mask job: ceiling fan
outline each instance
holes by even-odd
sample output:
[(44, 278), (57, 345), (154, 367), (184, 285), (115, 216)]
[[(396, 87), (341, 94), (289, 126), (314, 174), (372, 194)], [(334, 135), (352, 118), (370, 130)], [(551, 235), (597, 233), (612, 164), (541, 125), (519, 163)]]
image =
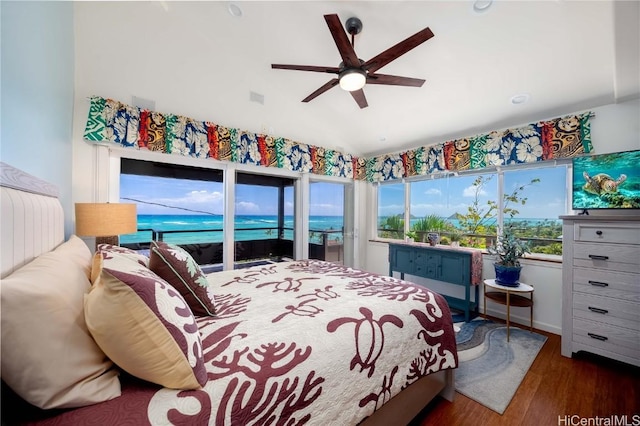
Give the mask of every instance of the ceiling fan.
[(301, 101), (308, 102), (337, 85), (350, 92), (360, 108), (366, 108), (368, 104), (362, 88), (367, 84), (391, 85), (402, 86), (421, 87), (426, 80), (421, 79), (375, 73), (381, 68), (434, 36), (431, 30), (427, 27), (365, 62), (357, 57), (354, 48), (354, 36), (362, 31), (362, 23), (358, 18), (352, 17), (347, 20), (345, 26), (347, 31), (351, 36), (351, 43), (343, 29), (338, 14), (323, 15), (343, 60), (338, 67), (313, 66), (299, 65), (272, 64), (272, 69), (281, 69), (307, 71), (337, 74), (337, 78), (332, 79)]

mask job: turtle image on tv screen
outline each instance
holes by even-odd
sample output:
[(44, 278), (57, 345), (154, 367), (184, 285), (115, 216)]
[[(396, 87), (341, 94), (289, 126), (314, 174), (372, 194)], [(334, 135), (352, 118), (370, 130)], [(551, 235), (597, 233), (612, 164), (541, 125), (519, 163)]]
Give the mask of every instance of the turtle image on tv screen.
[(573, 158), (572, 191), (572, 209), (577, 210), (604, 209), (640, 209), (640, 150), (619, 152)]

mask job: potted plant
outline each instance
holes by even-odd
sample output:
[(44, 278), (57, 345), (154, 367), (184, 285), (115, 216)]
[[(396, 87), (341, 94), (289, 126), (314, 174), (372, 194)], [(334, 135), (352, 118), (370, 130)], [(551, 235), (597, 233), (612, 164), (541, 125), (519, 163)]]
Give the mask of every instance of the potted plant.
[(497, 257), (494, 265), (496, 276), (496, 282), (502, 285), (518, 287), (519, 282), (521, 267), (519, 259), (523, 257), (526, 253), (530, 253), (530, 243), (518, 238), (510, 226), (503, 229), (502, 233), (498, 235), (496, 243), (488, 248), (488, 252)]
[(437, 245), (437, 244), (440, 240), (440, 236), (439, 232), (435, 231), (431, 231), (427, 233), (427, 240), (430, 245), (433, 246)]
[(413, 242), (417, 240), (417, 233), (414, 231), (413, 230), (406, 232), (406, 234), (405, 234), (407, 238), (406, 240), (409, 242)]
[(459, 247), (460, 245), (460, 240), (462, 239), (462, 235), (459, 231), (455, 230), (454, 230), (449, 234), (450, 244), (453, 247)]

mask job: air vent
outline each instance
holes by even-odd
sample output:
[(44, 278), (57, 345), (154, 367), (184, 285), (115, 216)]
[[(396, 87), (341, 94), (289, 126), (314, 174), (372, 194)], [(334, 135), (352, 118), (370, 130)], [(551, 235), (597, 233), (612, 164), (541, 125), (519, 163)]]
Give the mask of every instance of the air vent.
[(250, 92), (250, 101), (258, 103), (262, 105), (264, 105), (264, 95), (251, 91)]

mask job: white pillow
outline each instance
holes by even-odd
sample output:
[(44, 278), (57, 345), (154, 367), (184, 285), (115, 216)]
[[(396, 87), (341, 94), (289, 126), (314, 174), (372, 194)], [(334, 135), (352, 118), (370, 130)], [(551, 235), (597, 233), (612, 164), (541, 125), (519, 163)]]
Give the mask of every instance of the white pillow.
[(93, 404), (121, 396), (120, 384), (113, 364), (99, 348), (89, 333), (84, 318), (83, 299), (90, 286), (91, 252), (83, 241), (72, 235), (69, 240), (50, 252), (43, 254), (2, 280), (0, 284), (1, 304), (1, 372), (3, 380), (19, 395), (28, 402), (43, 409), (77, 407)]

